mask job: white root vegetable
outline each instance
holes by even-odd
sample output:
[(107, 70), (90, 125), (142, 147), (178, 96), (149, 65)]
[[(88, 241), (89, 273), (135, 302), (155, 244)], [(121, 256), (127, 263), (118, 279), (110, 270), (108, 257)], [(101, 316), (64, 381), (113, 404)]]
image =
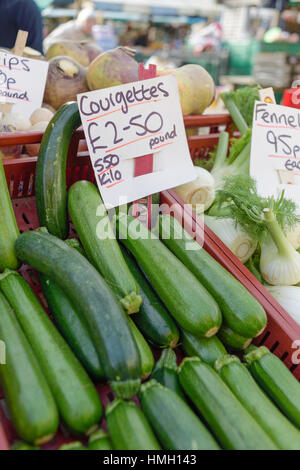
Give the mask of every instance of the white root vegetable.
[(266, 286), (267, 290), (271, 293), (278, 302), (295, 321), (300, 325), (300, 287), (296, 286)]
[(277, 286), (278, 285), (292, 286), (298, 284), (300, 281), (300, 255), (286, 239), (284, 250), (282, 246), (279, 250), (272, 240), (262, 244), (260, 263), (260, 270), (263, 277), (269, 284)]
[(17, 131), (27, 131), (31, 127), (31, 123), (29, 119), (22, 115), (22, 114), (14, 112), (11, 112), (4, 115), (1, 120), (1, 124), (7, 126), (13, 126), (16, 130)]
[(209, 228), (213, 231), (234, 254), (239, 258), (242, 263), (246, 263), (250, 257), (255, 251), (257, 246), (257, 242), (238, 225), (236, 227), (234, 220), (230, 218), (221, 218), (210, 216), (205, 216), (204, 221)]
[(204, 169), (199, 167), (195, 167), (197, 177), (194, 181), (175, 187), (174, 190), (182, 199), (186, 204), (191, 204), (194, 210), (198, 213), (202, 213), (208, 209), (213, 204), (215, 197), (215, 182), (213, 177), (208, 171)]
[(52, 118), (54, 114), (53, 112), (46, 108), (44, 108), (42, 107), (35, 110), (32, 114), (30, 118), (31, 124), (33, 126), (36, 124), (43, 122), (49, 122)]
[(282, 285), (289, 286), (298, 284), (300, 281), (300, 254), (296, 251), (292, 245), (287, 239), (284, 233), (279, 225), (273, 212), (269, 209), (264, 209), (264, 217), (270, 236), (262, 245), (261, 249), (260, 270), (263, 277), (270, 285)]

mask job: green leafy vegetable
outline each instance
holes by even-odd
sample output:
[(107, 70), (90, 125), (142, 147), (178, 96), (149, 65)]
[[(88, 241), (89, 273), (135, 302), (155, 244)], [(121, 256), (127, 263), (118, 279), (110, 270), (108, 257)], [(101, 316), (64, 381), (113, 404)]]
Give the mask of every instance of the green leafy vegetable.
[(248, 176), (239, 174), (226, 178), (224, 188), (217, 192), (217, 202), (219, 206), (225, 203), (227, 212), (233, 219), (243, 227), (245, 231), (251, 235), (255, 240), (262, 240), (267, 229), (264, 213), (265, 208), (270, 209), (275, 215), (277, 221), (281, 228), (285, 230), (293, 228), (300, 220), (300, 217), (296, 215), (296, 204), (291, 200), (284, 198), (284, 192), (276, 199), (273, 197), (263, 198), (258, 194), (255, 180)]

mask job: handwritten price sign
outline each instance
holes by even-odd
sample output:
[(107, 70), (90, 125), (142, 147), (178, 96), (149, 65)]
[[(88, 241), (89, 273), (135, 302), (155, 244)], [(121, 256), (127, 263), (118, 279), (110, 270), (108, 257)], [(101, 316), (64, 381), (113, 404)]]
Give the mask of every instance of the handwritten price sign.
[(251, 176), (256, 179), (258, 189), (261, 195), (266, 196), (278, 195), (283, 189), (285, 192), (285, 196), (295, 201), (300, 206), (300, 111), (296, 109), (288, 107), (260, 102), (256, 102), (254, 112), (252, 136), (250, 172)]
[(8, 53), (4, 52), (0, 52), (0, 102), (5, 103), (14, 103), (13, 111), (19, 112), (25, 116), (29, 117), (35, 109), (39, 108), (42, 104), (48, 69), (48, 62), (26, 58)]
[[(176, 78), (170, 75), (77, 95), (80, 113), (89, 150), (99, 189), (107, 207), (114, 207), (187, 182), (192, 180), (196, 177), (188, 148), (178, 92)], [(134, 158), (154, 153), (154, 162), (153, 173), (146, 174), (138, 177), (134, 177)]]

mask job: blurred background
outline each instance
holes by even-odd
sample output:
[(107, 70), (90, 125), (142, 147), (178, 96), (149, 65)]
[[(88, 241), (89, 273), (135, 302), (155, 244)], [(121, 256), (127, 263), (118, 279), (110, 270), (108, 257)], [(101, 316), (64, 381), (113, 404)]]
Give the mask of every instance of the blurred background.
[(290, 87), (293, 81), (300, 79), (300, 2), (279, 0), (124, 0), (97, 1), (35, 0), (41, 11), (43, 22), (44, 48), (48, 48), (51, 41), (70, 36), (64, 34), (65, 25), (75, 23), (78, 16), (83, 9), (93, 11), (94, 19), (87, 36), (105, 50), (121, 45), (133, 47), (137, 52), (137, 61), (150, 61), (161, 67), (176, 67), (189, 63), (197, 63), (206, 68), (218, 85), (235, 87), (257, 83), (264, 87), (273, 86), (278, 101), (281, 99), (284, 90)]

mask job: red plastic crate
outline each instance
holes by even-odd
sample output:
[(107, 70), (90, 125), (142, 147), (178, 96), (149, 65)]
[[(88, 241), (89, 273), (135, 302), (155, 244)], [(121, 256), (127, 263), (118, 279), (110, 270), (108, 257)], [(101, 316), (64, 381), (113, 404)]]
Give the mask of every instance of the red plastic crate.
[[(300, 368), (291, 364), (291, 346), (294, 340), (300, 339), (300, 327), (288, 315), (265, 289), (216, 236), (205, 226), (205, 233), (204, 248), (243, 284), (263, 305), (268, 315), (268, 327), (261, 337), (256, 340), (256, 344), (265, 344), (291, 369), (296, 377), (300, 379)], [(5, 160), (4, 165), (6, 175), (13, 201), (14, 208), (18, 224), (21, 231), (33, 230), (39, 226), (35, 207), (34, 188), (36, 157), (27, 157), (19, 159)], [(218, 134), (223, 127), (229, 128), (231, 122), (227, 115), (205, 116), (185, 118), (186, 127), (209, 127), (210, 131), (209, 135), (189, 138), (189, 145), (193, 158), (200, 156), (206, 158), (208, 153), (218, 140)], [(86, 153), (77, 154), (79, 140), (84, 139), (83, 130), (78, 130), (74, 134), (70, 145), (68, 159), (67, 180), (68, 186), (77, 180), (84, 179), (94, 181), (94, 176), (89, 157)], [(161, 203), (172, 208), (175, 217), (181, 222), (185, 216), (185, 228), (192, 234), (196, 229), (200, 234), (201, 228), (201, 222), (192, 211), (184, 215), (180, 198), (172, 191), (163, 191), (161, 195)], [(12, 426), (5, 413), (4, 408), (0, 406), (0, 449), (7, 449), (16, 437)], [(0, 145), (10, 145), (30, 143), (40, 143), (42, 136), (39, 132), (32, 134), (18, 134), (18, 136), (4, 135), (0, 137)], [(23, 267), (21, 273), (31, 285), (43, 305), (43, 300), (40, 295), (41, 291), (39, 283), (32, 268)], [(65, 428), (60, 428), (59, 432), (51, 442), (42, 447), (49, 449), (56, 449), (63, 443), (73, 439)], [(113, 398), (108, 386), (100, 385), (99, 392), (104, 406)]]

